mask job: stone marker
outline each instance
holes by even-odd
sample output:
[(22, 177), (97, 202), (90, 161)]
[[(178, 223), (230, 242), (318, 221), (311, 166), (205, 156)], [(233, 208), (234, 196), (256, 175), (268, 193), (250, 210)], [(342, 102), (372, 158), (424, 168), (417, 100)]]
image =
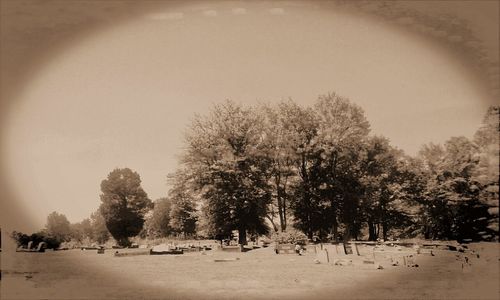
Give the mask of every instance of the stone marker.
[(152, 250), (155, 252), (159, 252), (168, 251), (172, 250), (170, 246), (165, 244), (161, 244), (159, 245), (153, 246)]
[(32, 249), (33, 241), (29, 241), (27, 245), (27, 249), (30, 250)]
[(45, 252), (45, 250), (47, 247), (46, 248), (46, 243), (44, 242), (40, 242), (38, 245), (37, 250), (36, 248), (36, 252)]
[(321, 263), (329, 263), (329, 257), (328, 250), (324, 249), (322, 250), (318, 250), (317, 254), (316, 255), (316, 259)]

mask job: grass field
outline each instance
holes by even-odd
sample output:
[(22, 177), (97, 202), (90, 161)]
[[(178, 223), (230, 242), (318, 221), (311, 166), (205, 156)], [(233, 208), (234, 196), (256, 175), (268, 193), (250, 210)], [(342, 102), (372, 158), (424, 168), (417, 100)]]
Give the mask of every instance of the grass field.
[[(377, 269), (372, 265), (363, 263), (363, 256), (347, 256), (353, 260), (353, 265), (340, 266), (329, 263), (315, 264), (316, 253), (310, 251), (303, 256), (291, 254), (275, 254), (272, 247), (258, 249), (244, 253), (227, 253), (219, 250), (207, 251), (206, 255), (196, 252), (179, 255), (113, 257), (114, 250), (107, 250), (105, 254), (99, 256), (95, 250), (89, 251), (73, 250), (42, 253), (27, 253), (3, 252), (2, 263), (1, 298), (6, 299), (302, 299), (353, 299), (358, 298), (381, 299), (499, 299), (499, 243), (479, 243), (470, 245), (480, 256), (465, 255), (470, 257), (471, 266), (462, 270), (463, 253), (444, 250), (434, 251), (435, 256), (420, 253), (417, 257), (418, 267), (392, 266), (389, 258), (411, 253), (413, 249), (405, 248), (400, 251), (390, 247), (375, 253), (376, 262), (382, 265), (384, 269)], [(361, 247), (361, 253), (373, 258), (372, 247)], [(237, 261), (215, 262), (214, 259), (233, 258)]]

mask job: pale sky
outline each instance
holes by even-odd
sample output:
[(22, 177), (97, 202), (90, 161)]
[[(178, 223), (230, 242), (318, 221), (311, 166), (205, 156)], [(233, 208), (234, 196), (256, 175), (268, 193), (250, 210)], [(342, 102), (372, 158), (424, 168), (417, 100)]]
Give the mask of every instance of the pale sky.
[(99, 206), (100, 183), (113, 168), (129, 167), (141, 175), (143, 187), (153, 201), (167, 194), (166, 175), (174, 171), (183, 145), (183, 132), (195, 113), (206, 113), (211, 105), (229, 99), (250, 104), (261, 102), (273, 103), (289, 97), (301, 104), (310, 106), (319, 95), (334, 91), (350, 99), (364, 109), (373, 133), (387, 136), (394, 145), (413, 155), (423, 143), (444, 141), (452, 136), (463, 135), (471, 137), (480, 124), (487, 107), (492, 101), (464, 62), (445, 47), (423, 36), (409, 33), (396, 25), (337, 10), (326, 10), (313, 6), (287, 5), (281, 2), (251, 3), (234, 2), (218, 3), (209, 2), (202, 5), (188, 5), (145, 13), (88, 35), (66, 47), (26, 83), (19, 99), (5, 116), (3, 170), (17, 202), (24, 204), (33, 223), (41, 229), (48, 214), (55, 210), (66, 215), (71, 222), (81, 221)]

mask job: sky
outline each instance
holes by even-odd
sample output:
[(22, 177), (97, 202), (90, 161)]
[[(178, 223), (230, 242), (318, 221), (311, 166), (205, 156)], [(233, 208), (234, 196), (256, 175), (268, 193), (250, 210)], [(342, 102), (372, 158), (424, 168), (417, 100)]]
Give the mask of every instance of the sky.
[[(422, 144), (430, 142), (442, 143), (450, 137), (460, 135), (471, 137), (479, 126), (488, 106), (495, 101), (462, 53), (440, 43), (437, 30), (435, 38), (410, 32), (400, 24), (416, 23), (412, 19), (395, 23), (342, 9), (332, 9), (300, 2), (202, 2), (155, 9), (138, 13), (68, 43), (23, 82), (3, 119), (1, 164), (5, 183), (13, 194), (10, 200), (25, 208), (34, 227), (41, 228), (50, 212), (57, 211), (66, 215), (71, 222), (80, 221), (98, 208), (101, 181), (115, 168), (129, 167), (141, 175), (143, 187), (152, 200), (167, 195), (166, 175), (175, 171), (183, 146), (183, 134), (195, 114), (206, 114), (212, 105), (228, 99), (248, 104), (273, 103), (290, 98), (303, 105), (311, 105), (319, 95), (334, 92), (346, 97), (363, 108), (373, 133), (387, 136), (393, 145), (414, 156)], [(499, 46), (489, 41), (481, 26), (490, 29), (491, 25), (477, 21), (477, 36), (485, 35), (487, 57), (494, 58)], [(493, 62), (493, 80), (498, 77), (498, 61)], [(492, 91), (498, 93), (498, 85), (488, 83)], [(445, 32), (444, 39), (453, 36)]]

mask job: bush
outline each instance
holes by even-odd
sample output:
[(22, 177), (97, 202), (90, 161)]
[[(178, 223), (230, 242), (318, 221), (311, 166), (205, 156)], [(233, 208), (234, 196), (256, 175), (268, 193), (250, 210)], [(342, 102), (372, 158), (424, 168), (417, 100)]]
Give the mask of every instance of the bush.
[(281, 232), (275, 232), (272, 237), (272, 240), (277, 243), (284, 244), (298, 244), (302, 245), (306, 244), (307, 240), (307, 236), (303, 233), (299, 231), (293, 230), (289, 230), (291, 231)]
[(45, 242), (48, 249), (56, 249), (60, 246), (61, 242), (55, 238), (47, 235), (46, 233), (42, 231), (29, 235), (19, 232), (13, 231), (11, 237), (15, 240), (18, 247), (26, 247), (31, 240), (33, 243), (31, 248), (36, 248), (40, 242)]

